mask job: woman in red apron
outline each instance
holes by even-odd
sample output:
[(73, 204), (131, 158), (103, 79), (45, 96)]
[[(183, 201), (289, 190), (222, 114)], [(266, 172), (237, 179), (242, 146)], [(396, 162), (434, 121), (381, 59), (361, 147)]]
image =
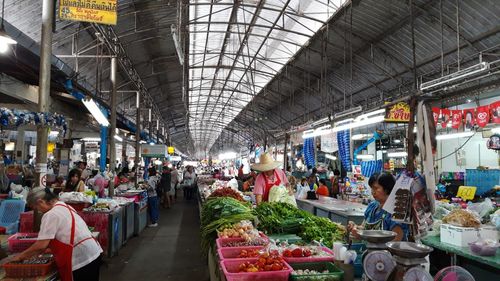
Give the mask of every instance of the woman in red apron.
[(256, 179), (253, 192), (256, 198), (256, 203), (259, 204), (262, 202), (268, 202), (269, 192), (273, 186), (285, 185), (289, 189), (289, 183), (285, 174), (282, 170), (278, 168), (282, 163), (274, 160), (268, 153), (263, 153), (259, 158), (259, 163), (251, 165), (251, 169), (260, 172)]
[(49, 247), (53, 254), (58, 269), (60, 280), (65, 281), (76, 281), (85, 280), (92, 281), (99, 280), (100, 257), (102, 250), (98, 243), (94, 240), (86, 225), (73, 208), (58, 200), (56, 195), (49, 190), (40, 187), (32, 190), (29, 194), (27, 200), (29, 205), (43, 214), (38, 240), (29, 248), (17, 256), (13, 258), (13, 261), (20, 261), (45, 252)]

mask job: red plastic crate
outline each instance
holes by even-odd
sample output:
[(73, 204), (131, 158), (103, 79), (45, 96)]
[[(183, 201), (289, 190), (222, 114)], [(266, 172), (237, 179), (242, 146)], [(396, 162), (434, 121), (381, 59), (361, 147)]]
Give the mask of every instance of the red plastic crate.
[(220, 260), (229, 259), (240, 259), (242, 258), (238, 258), (242, 250), (249, 250), (247, 251), (256, 250), (260, 250), (264, 249), (264, 246), (249, 246), (247, 247), (224, 247), (220, 248), (217, 250), (219, 257)]
[[(38, 233), (22, 233), (20, 232), (13, 235), (8, 238), (8, 247), (10, 252), (15, 253), (21, 252), (27, 249), (33, 244), (37, 241)], [(22, 236), (32, 236), (35, 238), (25, 239), (20, 239), (18, 238)]]
[(8, 263), (3, 265), (4, 269), (5, 269), (6, 277), (11, 278), (19, 278), (36, 277), (43, 276), (47, 275), (55, 270), (56, 268), (55, 262), (53, 260), (46, 264), (22, 264)]
[[(232, 242), (241, 242), (246, 241), (242, 238), (220, 238), (216, 239), (216, 245), (218, 249), (227, 247), (228, 246), (223, 246), (227, 243)], [(260, 236), (265, 240), (266, 244), (261, 246), (263, 246), (267, 245), (269, 241), (269, 239), (266, 235), (261, 232), (260, 231)]]
[(292, 269), (288, 263), (284, 262), (283, 263), (286, 268), (285, 270), (275, 271), (248, 272), (238, 272), (239, 265), (242, 263), (247, 261), (252, 262), (256, 262), (258, 258), (249, 258), (247, 259), (228, 259), (220, 261), (220, 265), (226, 277), (226, 281), (287, 281), (292, 271)]
[(323, 256), (317, 257), (313, 256), (305, 257), (283, 257), (286, 262), (291, 263), (298, 263), (317, 262), (321, 262), (334, 261), (334, 254), (332, 250), (326, 247), (321, 247), (322, 250), (332, 256)]

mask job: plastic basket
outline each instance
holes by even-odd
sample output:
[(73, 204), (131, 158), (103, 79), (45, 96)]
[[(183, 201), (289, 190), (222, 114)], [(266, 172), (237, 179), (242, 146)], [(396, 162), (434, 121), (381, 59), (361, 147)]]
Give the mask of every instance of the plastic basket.
[(299, 263), (320, 262), (325, 262), (334, 261), (334, 255), (333, 251), (326, 247), (321, 247), (322, 251), (325, 252), (331, 256), (321, 256), (317, 257), (313, 256), (305, 257), (284, 257), (284, 260), (289, 263)]
[(252, 262), (256, 262), (258, 258), (249, 258), (247, 259), (228, 259), (220, 261), (221, 267), (225, 275), (227, 281), (287, 281), (292, 270), (292, 269), (288, 263), (284, 262), (283, 263), (286, 268), (285, 270), (275, 271), (248, 272), (238, 272), (239, 265), (242, 263), (247, 261)]
[(260, 250), (264, 249), (264, 246), (250, 246), (246, 247), (224, 247), (220, 248), (217, 250), (218, 254), (220, 260), (229, 259), (242, 259), (238, 257), (240, 254), (242, 250), (249, 250), (247, 251), (256, 250)]
[(328, 269), (328, 273), (324, 273), (304, 275), (295, 275), (291, 274), (290, 280), (307, 281), (311, 280), (326, 281), (342, 281), (343, 279), (344, 272), (334, 264), (330, 262), (314, 262), (310, 263), (291, 263), (290, 265), (293, 270), (303, 270), (307, 269), (322, 272)]
[[(10, 252), (15, 253), (24, 251), (37, 241), (38, 233), (16, 233), (8, 238), (8, 247)], [(26, 236), (30, 237), (34, 238), (19, 239), (19, 237), (26, 237)]]
[(55, 263), (52, 259), (52, 261), (46, 264), (20, 264), (8, 263), (3, 265), (4, 269), (5, 269), (6, 277), (11, 278), (21, 278), (34, 277), (45, 276), (47, 275), (56, 269)]
[(7, 234), (15, 234), (18, 230), (20, 214), (24, 212), (25, 206), (25, 202), (21, 200), (4, 200), (0, 205), (0, 226), (5, 227)]
[[(246, 240), (243, 238), (219, 238), (217, 239), (216, 240), (216, 244), (218, 249), (220, 248), (229, 247), (225, 244), (232, 242), (243, 242)], [(263, 237), (265, 244), (261, 246), (263, 246), (267, 245), (269, 241), (269, 238), (265, 235), (263, 233), (259, 233), (262, 239)], [(241, 247), (240, 245), (239, 247)]]

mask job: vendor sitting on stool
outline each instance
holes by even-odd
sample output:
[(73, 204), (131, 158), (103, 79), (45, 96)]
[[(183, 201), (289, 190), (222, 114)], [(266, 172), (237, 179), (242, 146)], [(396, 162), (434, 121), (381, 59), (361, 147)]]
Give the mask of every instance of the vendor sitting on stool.
[(253, 193), (255, 194), (257, 206), (262, 202), (268, 202), (269, 192), (273, 186), (278, 186), (282, 185), (286, 186), (289, 191), (290, 195), (293, 195), (293, 192), (290, 188), (288, 180), (285, 174), (282, 170), (278, 168), (281, 164), (281, 162), (275, 161), (268, 153), (264, 153), (260, 156), (260, 160), (258, 164), (253, 164), (251, 168), (252, 169), (260, 172), (255, 181)]
[(42, 253), (49, 247), (53, 254), (58, 268), (60, 280), (65, 281), (99, 281), (99, 270), (101, 263), (101, 254), (103, 250), (93, 237), (86, 224), (73, 208), (58, 200), (56, 195), (47, 188), (37, 187), (30, 191), (27, 198), (28, 205), (39, 212), (43, 213), (38, 240), (25, 251), (14, 257), (12, 261), (16, 262), (21, 261)]
[(360, 226), (355, 225), (351, 220), (348, 225), (348, 229), (352, 235), (359, 240), (360, 236), (358, 230), (362, 229), (369, 230), (384, 230), (396, 232), (397, 235), (394, 241), (407, 241), (409, 229), (408, 225), (399, 223), (392, 220), (392, 215), (384, 210), (382, 209), (395, 184), (395, 179), (391, 174), (385, 173), (380, 174), (375, 174), (370, 177), (369, 181), (369, 185), (371, 188), (372, 195), (375, 200), (368, 205), (364, 215), (364, 223)]

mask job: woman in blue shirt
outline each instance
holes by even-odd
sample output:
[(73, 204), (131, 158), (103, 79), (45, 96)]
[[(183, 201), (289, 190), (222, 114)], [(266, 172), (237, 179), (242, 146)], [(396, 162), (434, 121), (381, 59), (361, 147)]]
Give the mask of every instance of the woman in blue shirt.
[(408, 225), (396, 222), (392, 220), (392, 215), (384, 210), (382, 209), (395, 184), (395, 179), (391, 174), (385, 173), (380, 174), (375, 174), (370, 177), (369, 182), (371, 189), (372, 195), (375, 200), (369, 204), (364, 214), (365, 218), (363, 224), (360, 226), (355, 225), (353, 222), (349, 222), (348, 229), (354, 237), (359, 238), (358, 229), (373, 230), (386, 230), (395, 232), (397, 235), (394, 241), (407, 241), (409, 229)]

